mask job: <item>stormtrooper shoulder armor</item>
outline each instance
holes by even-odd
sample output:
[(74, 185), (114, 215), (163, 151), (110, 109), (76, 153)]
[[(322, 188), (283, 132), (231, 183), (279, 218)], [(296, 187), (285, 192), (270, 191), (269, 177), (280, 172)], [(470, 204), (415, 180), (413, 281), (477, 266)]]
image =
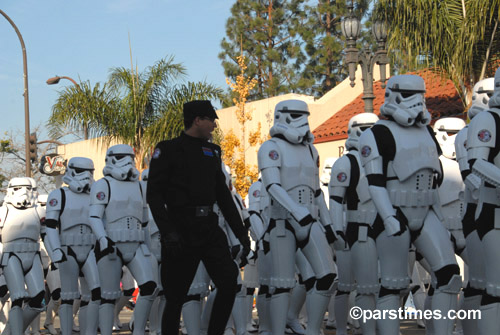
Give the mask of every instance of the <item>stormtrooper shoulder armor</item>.
[(53, 220), (58, 221), (60, 217), (60, 214), (63, 209), (64, 202), (63, 195), (64, 190), (62, 189), (56, 189), (50, 193), (47, 202), (46, 213), (45, 218), (46, 216), (46, 220)]
[(278, 145), (272, 139), (263, 143), (260, 148), (258, 152), (258, 158), (259, 170), (263, 170), (267, 168), (276, 167), (281, 167), (281, 154)]
[(344, 187), (344, 188), (348, 187), (350, 182), (351, 176), (351, 164), (349, 158), (345, 155), (336, 161), (332, 167), (331, 173), (331, 177), (329, 187), (330, 194), (333, 195), (331, 188), (338, 187)]
[(491, 148), (495, 147), (496, 139), (496, 124), (495, 119), (492, 113), (485, 111), (477, 114), (471, 122), (468, 128), (467, 144), (467, 148), (471, 149), (479, 147), (487, 147)]
[[(379, 171), (375, 166), (382, 158), (379, 152), (378, 148), (377, 141), (373, 132), (373, 127), (364, 131), (360, 137), (359, 144), (359, 148), (361, 160), (362, 165), (365, 169), (367, 175), (372, 174), (380, 174), (384, 171)], [(383, 166), (380, 164), (380, 168)]]
[(96, 182), (92, 185), (90, 197), (90, 205), (106, 205), (109, 203), (110, 193), (110, 189), (109, 182), (104, 178), (102, 178)]

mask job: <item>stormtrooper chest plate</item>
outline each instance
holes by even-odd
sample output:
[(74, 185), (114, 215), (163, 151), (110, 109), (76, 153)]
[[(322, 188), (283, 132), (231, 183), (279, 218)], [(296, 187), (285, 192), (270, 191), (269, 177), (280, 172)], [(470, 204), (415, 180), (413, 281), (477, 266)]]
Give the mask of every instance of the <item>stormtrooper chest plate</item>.
[(75, 193), (66, 188), (65, 193), (66, 200), (63, 212), (60, 217), (61, 225), (61, 230), (66, 230), (72, 227), (80, 224), (89, 225), (89, 217), (90, 195), (87, 193)]
[(7, 206), (8, 212), (2, 230), (2, 242), (6, 243), (14, 241), (18, 239), (29, 239), (34, 241), (38, 241), (40, 234), (40, 219), (35, 208), (33, 207), (22, 210), (16, 208), (8, 204)]
[(111, 178), (109, 178), (110, 190), (109, 199), (110, 199), (105, 211), (105, 218), (107, 223), (111, 223), (123, 218), (130, 217), (134, 218), (138, 220), (142, 220), (143, 210), (143, 196), (138, 182), (119, 181)]
[(388, 177), (396, 176), (399, 181), (403, 182), (415, 175), (418, 171), (427, 170), (431, 173), (441, 171), (436, 144), (426, 128), (416, 127), (402, 127), (394, 122), (386, 121), (379, 122), (388, 127), (393, 135), (396, 147), (395, 155), (393, 161), (389, 162), (388, 173)]
[(285, 190), (290, 191), (298, 187), (305, 187), (314, 190), (316, 187), (318, 175), (318, 166), (317, 157), (313, 157), (313, 154), (309, 147), (305, 145), (294, 145), (282, 140), (277, 140), (276, 142), (280, 150), (279, 154), (281, 155), (281, 165), (280, 169), (281, 175), (281, 185)]

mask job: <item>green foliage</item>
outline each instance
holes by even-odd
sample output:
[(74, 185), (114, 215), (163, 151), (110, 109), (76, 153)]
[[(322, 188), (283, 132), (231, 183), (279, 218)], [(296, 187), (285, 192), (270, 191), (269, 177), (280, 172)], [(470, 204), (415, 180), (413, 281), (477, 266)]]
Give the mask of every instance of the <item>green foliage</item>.
[(500, 0), (443, 0), (439, 1), (431, 0), (379, 0), (376, 9), (376, 14), (388, 20), (389, 42), (389, 50), (402, 60), (403, 68), (407, 70), (413, 70), (421, 66), (433, 66), (444, 72), (455, 84), (465, 104), (470, 101), (471, 89), (474, 83), (493, 74), (500, 55), (500, 40), (498, 28), (498, 23), (500, 16)]
[[(247, 76), (258, 79), (258, 85), (250, 92), (249, 101), (292, 92), (321, 96), (337, 85), (346, 75), (343, 65), (343, 38), (341, 32), (340, 22), (347, 13), (347, 0), (258, 0), (237, 0), (231, 9), (231, 16), (226, 23), (226, 36), (221, 43), (222, 51), (219, 55), (226, 75), (234, 82), (239, 72), (237, 57), (242, 53), (248, 61)], [(369, 0), (355, 1), (355, 14), (361, 18), (367, 13)], [(362, 35), (360, 42), (367, 41)]]
[(299, 37), (294, 29), (297, 24), (291, 25), (289, 21), (305, 20), (302, 6), (303, 0), (274, 0), (270, 1), (238, 0), (231, 9), (231, 16), (226, 23), (226, 36), (221, 43), (222, 52), (219, 54), (226, 76), (235, 82), (240, 70), (238, 66), (237, 58), (240, 54), (244, 55), (248, 62), (247, 74), (249, 78), (256, 78), (258, 82), (249, 99), (265, 98), (302, 89), (303, 83), (297, 75), (297, 70), (301, 63), (297, 61), (302, 55)]
[(103, 136), (108, 142), (114, 139), (132, 146), (136, 153), (136, 161), (141, 168), (145, 157), (159, 141), (172, 138), (178, 135), (183, 128), (182, 117), (182, 107), (185, 102), (196, 99), (216, 99), (220, 101), (224, 98), (222, 89), (204, 82), (180, 84), (177, 82), (184, 78), (186, 71), (183, 65), (175, 62), (173, 57), (168, 57), (147, 68), (142, 72), (121, 67), (111, 69), (108, 82), (103, 85), (97, 84), (92, 88), (88, 82), (84, 82), (77, 86), (70, 86), (61, 92), (48, 122), (51, 136), (57, 136), (64, 127), (81, 131), (83, 123), (88, 125), (89, 133), (92, 137)]
[[(333, 88), (346, 77), (345, 68), (343, 65), (343, 53), (344, 45), (341, 30), (341, 22), (344, 17), (348, 15), (348, 11), (346, 1), (326, 0), (308, 1), (304, 9), (307, 20), (303, 22), (296, 22), (296, 28), (303, 41), (303, 46), (307, 57), (304, 57), (304, 68), (301, 73), (301, 79), (303, 86), (309, 88), (305, 92), (312, 95), (321, 96)], [(369, 0), (356, 1), (356, 6), (354, 12), (356, 16), (360, 18), (364, 16), (368, 9)], [(366, 38), (361, 37), (359, 42), (364, 42)]]

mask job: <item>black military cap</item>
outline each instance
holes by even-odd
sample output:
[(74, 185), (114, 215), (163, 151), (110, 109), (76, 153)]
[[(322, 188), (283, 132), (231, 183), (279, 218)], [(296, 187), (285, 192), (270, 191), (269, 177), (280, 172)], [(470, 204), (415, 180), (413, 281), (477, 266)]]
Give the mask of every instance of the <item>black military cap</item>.
[(206, 117), (214, 119), (218, 118), (214, 108), (209, 100), (195, 100), (185, 103), (183, 106), (183, 113), (185, 119), (193, 119), (196, 117)]

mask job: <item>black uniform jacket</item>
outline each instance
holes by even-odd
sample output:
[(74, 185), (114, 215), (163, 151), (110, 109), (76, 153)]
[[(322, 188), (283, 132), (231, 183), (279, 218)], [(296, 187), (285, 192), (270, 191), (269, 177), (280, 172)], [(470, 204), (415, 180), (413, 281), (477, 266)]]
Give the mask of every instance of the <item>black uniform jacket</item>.
[(189, 217), (188, 213), (192, 213), (194, 207), (201, 206), (212, 206), (216, 201), (226, 220), (237, 237), (241, 240), (247, 233), (233, 200), (222, 171), (221, 152), (220, 147), (205, 140), (182, 133), (179, 137), (172, 140), (164, 141), (157, 144), (151, 161), (147, 186), (147, 201), (162, 236), (172, 231), (182, 232), (183, 220), (179, 220), (179, 214), (186, 213), (184, 219)]

